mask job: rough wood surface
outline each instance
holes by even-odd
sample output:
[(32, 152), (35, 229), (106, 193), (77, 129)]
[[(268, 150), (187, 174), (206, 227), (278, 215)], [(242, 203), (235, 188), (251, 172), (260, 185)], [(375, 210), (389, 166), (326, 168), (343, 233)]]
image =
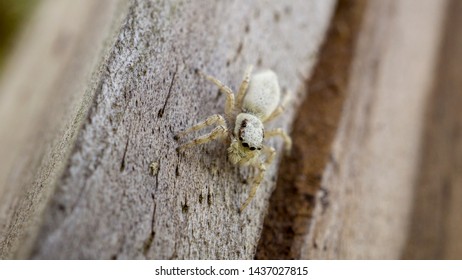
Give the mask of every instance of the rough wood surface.
[(317, 64), (307, 86), (309, 93), (299, 108), (294, 121), (292, 135), (294, 152), (285, 160), (281, 162), (278, 177), (277, 186), (271, 197), (269, 210), (266, 217), (256, 256), (257, 259), (301, 259), (301, 252), (311, 220), (316, 194), (320, 190), (322, 175), (328, 162), (332, 144), (336, 134), (347, 94), (348, 81), (355, 48), (366, 4), (365, 0), (341, 0), (338, 4), (326, 39), (320, 51)]
[[(193, 70), (198, 68), (221, 79), (235, 90), (247, 65), (255, 64), (257, 69), (270, 68), (278, 73), (281, 86), (296, 93), (286, 114), (272, 125), (289, 130), (294, 110), (304, 95), (302, 85), (309, 75), (330, 20), (335, 2), (322, 0), (281, 2), (277, 1), (237, 1), (233, 2), (187, 1), (155, 1), (139, 0), (122, 7), (125, 12), (122, 27), (117, 31), (118, 37), (101, 63), (93, 68), (102, 70), (94, 75), (91, 82), (81, 81), (70, 91), (82, 95), (84, 91), (94, 98), (90, 104), (75, 102), (81, 106), (63, 108), (58, 112), (47, 107), (49, 96), (43, 95), (38, 117), (53, 111), (53, 122), (71, 112), (67, 123), (76, 123), (76, 108), (88, 109), (82, 124), (70, 128), (70, 139), (76, 134), (76, 141), (53, 142), (56, 138), (41, 142), (34, 166), (27, 166), (30, 178), (21, 182), (22, 188), (12, 193), (2, 215), (2, 257), (63, 258), (173, 258), (183, 259), (202, 258), (253, 258), (269, 196), (273, 190), (278, 160), (269, 170), (264, 183), (246, 212), (240, 215), (236, 211), (248, 194), (248, 170), (238, 169), (227, 162), (223, 144), (216, 143), (190, 150), (179, 156), (175, 150), (177, 144), (173, 139), (173, 134), (214, 113), (222, 113), (224, 100), (214, 87), (196, 75)], [(61, 169), (46, 144), (51, 142), (64, 150), (58, 160), (67, 164)], [(43, 215), (38, 205), (27, 201), (31, 191), (42, 199)], [(47, 164), (57, 180), (43, 180), (43, 168)], [(28, 207), (29, 214), (21, 218), (27, 224), (19, 227), (13, 217), (20, 215)], [(65, 81), (74, 77), (71, 73), (60, 75), (53, 76)], [(67, 83), (46, 92), (58, 93)], [(278, 149), (282, 148), (280, 141), (270, 141)], [(36, 219), (34, 231), (26, 225)], [(19, 177), (25, 173), (23, 168), (14, 173)], [(10, 187), (6, 182), (2, 187), (8, 193)], [(153, 172), (150, 167), (153, 163), (159, 167)], [(87, 29), (97, 29), (89, 23)], [(25, 160), (16, 154), (16, 160)], [(5, 177), (13, 174), (6, 170)], [(17, 168), (16, 163), (7, 168)]]
[(411, 215), (414, 181), (419, 164), (421, 133), (424, 126), (424, 114), (431, 90), (446, 9), (447, 1), (372, 1), (368, 3), (353, 62), (346, 100), (339, 127), (317, 196), (316, 204), (304, 245), (301, 249), (301, 257), (313, 259), (400, 258), (404, 248)]

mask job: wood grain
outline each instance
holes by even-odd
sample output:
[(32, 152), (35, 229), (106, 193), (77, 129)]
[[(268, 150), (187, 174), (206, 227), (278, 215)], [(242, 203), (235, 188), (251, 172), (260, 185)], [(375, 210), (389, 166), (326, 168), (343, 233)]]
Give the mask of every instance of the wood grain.
[(371, 1), (367, 6), (353, 61), (346, 101), (328, 162), (322, 176), (320, 188), (317, 193), (315, 209), (300, 254), (302, 258), (317, 259), (395, 259), (400, 258), (404, 249), (411, 218), (414, 181), (417, 175), (420, 157), (421, 137), (425, 121), (424, 114), (431, 92), (448, 1)]
[(315, 197), (321, 186), (321, 179), (330, 155), (333, 142), (338, 128), (343, 107), (348, 93), (347, 88), (355, 47), (366, 5), (366, 1), (358, 0), (343, 0), (338, 3), (327, 37), (320, 51), (318, 61), (313, 74), (307, 84), (308, 95), (301, 105), (295, 117), (292, 134), (294, 152), (285, 160), (281, 162), (276, 189), (271, 197), (269, 211), (267, 215), (256, 255), (256, 259), (300, 259), (306, 236), (308, 232), (315, 204)]
[(99, 70), (102, 62), (106, 59), (106, 51), (115, 39), (115, 31), (121, 23), (121, 14), (127, 4), (121, 1), (104, 0), (100, 1), (85, 0), (81, 1), (43, 1), (19, 38), (15, 50), (3, 69), (0, 86), (0, 258), (26, 257), (22, 250), (29, 246), (38, 229), (41, 225), (41, 214), (55, 188), (57, 179), (66, 165), (66, 160), (90, 105), (95, 89), (92, 79)]
[(462, 115), (460, 111), (460, 104), (462, 104), (462, 81), (460, 73), (462, 73), (462, 33), (460, 29), (462, 22), (462, 1), (452, 0), (446, 18), (444, 35), (434, 83), (429, 101), (426, 106), (425, 119), (425, 127), (422, 134), (423, 142), (420, 152), (420, 167), (414, 185), (415, 194), (413, 202), (412, 221), (403, 258), (408, 259), (462, 259), (462, 138)]
[[(75, 65), (87, 79), (80, 80), (73, 72), (41, 70), (53, 80), (64, 81), (61, 86), (45, 89), (43, 95), (36, 95), (42, 101), (34, 106), (39, 107), (37, 115), (24, 117), (26, 122), (35, 117), (37, 129), (49, 126), (39, 118), (50, 115), (49, 123), (64, 122), (71, 140), (62, 142), (63, 131), (57, 131), (30, 150), (10, 143), (1, 146), (15, 147), (11, 162), (3, 168), (6, 177), (16, 174), (15, 179), (1, 180), (2, 198), (8, 201), (1, 216), (2, 244), (0, 251), (2, 257), (70, 259), (248, 259), (253, 257), (267, 207), (267, 201), (273, 189), (279, 157), (268, 171), (265, 182), (257, 193), (257, 197), (242, 215), (236, 211), (248, 195), (248, 170), (234, 168), (226, 159), (225, 146), (219, 142), (189, 150), (180, 155), (175, 150), (178, 144), (173, 138), (174, 133), (223, 110), (225, 97), (217, 93), (217, 89), (195, 74), (196, 68), (215, 76), (236, 90), (247, 64), (254, 64), (257, 69), (271, 68), (277, 73), (283, 89), (294, 92), (293, 102), (284, 115), (271, 125), (289, 130), (297, 104), (304, 96), (303, 84), (310, 74), (329, 23), (335, 2), (320, 0), (283, 2), (277, 1), (193, 1), (156, 1), (140, 0), (127, 2), (121, 7), (122, 22), (115, 30), (116, 39), (103, 48), (109, 33), (99, 35), (94, 44), (105, 51), (98, 56), (101, 60), (90, 69)], [(49, 106), (49, 101), (66, 103), (69, 98), (79, 100), (58, 110)], [(26, 161), (25, 154), (36, 157), (32, 165), (18, 169), (18, 161)], [(99, 19), (99, 11), (92, 9), (90, 1), (80, 7)], [(43, 166), (54, 175), (52, 179), (43, 179)], [(0, 131), (3, 135), (11, 133), (11, 121)], [(30, 203), (30, 192), (39, 197), (40, 203)], [(17, 139), (30, 142), (31, 138), (18, 133)], [(282, 142), (269, 141), (279, 152)], [(97, 29), (91, 21), (84, 28), (91, 30)], [(58, 146), (62, 151), (57, 158), (53, 152)], [(75, 88), (66, 82), (77, 78)], [(13, 181), (22, 187), (11, 191)], [(85, 92), (88, 98), (83, 101), (77, 97)], [(31, 35), (32, 40), (49, 39)], [(83, 30), (81, 41), (88, 42)], [(67, 90), (69, 95), (59, 95), (62, 90)], [(29, 179), (17, 179), (28, 173)], [(13, 67), (8, 72), (22, 71)], [(14, 91), (8, 90), (15, 101)], [(83, 64), (88, 60), (79, 56)], [(27, 207), (29, 215), (22, 215)], [(17, 113), (10, 112), (12, 120)], [(20, 223), (13, 217), (22, 217)], [(150, 166), (157, 166), (155, 173)]]

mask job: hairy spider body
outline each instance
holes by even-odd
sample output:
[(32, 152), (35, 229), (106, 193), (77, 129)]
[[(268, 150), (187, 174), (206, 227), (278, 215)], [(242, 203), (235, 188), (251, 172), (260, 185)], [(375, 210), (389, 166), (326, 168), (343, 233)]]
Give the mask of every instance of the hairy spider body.
[(267, 70), (256, 74), (250, 79), (252, 66), (248, 66), (238, 92), (236, 101), (231, 89), (226, 86), (217, 79), (199, 72), (204, 77), (218, 86), (227, 96), (225, 108), (225, 113), (226, 119), (230, 122), (234, 121), (234, 130), (228, 130), (224, 116), (218, 115), (213, 115), (202, 122), (176, 135), (176, 138), (180, 138), (191, 132), (196, 131), (213, 124), (219, 125), (209, 133), (180, 146), (179, 151), (220, 138), (229, 138), (231, 142), (227, 151), (230, 162), (236, 165), (243, 166), (249, 165), (257, 168), (259, 172), (253, 181), (249, 196), (239, 210), (243, 211), (251, 201), (255, 195), (256, 191), (263, 180), (266, 168), (273, 160), (276, 152), (273, 148), (263, 144), (264, 137), (281, 136), (284, 140), (286, 152), (290, 151), (291, 145), (291, 138), (281, 129), (270, 130), (265, 132), (264, 123), (273, 119), (283, 112), (284, 104), (280, 106), (280, 89), (276, 75), (272, 70)]
[(252, 78), (250, 82), (242, 104), (242, 110), (256, 116), (259, 120), (264, 121), (275, 111), (279, 104), (280, 100), (280, 88), (276, 74), (270, 70), (266, 70), (266, 71), (255, 74)]

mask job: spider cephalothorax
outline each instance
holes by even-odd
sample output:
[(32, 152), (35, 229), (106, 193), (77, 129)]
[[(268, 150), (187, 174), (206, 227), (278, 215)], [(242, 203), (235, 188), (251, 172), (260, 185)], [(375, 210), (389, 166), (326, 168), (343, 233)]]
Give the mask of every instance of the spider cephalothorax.
[(234, 135), (237, 136), (243, 147), (248, 149), (252, 151), (255, 150), (261, 150), (263, 145), (264, 131), (264, 127), (262, 122), (258, 118), (253, 115), (246, 113), (242, 113), (237, 116), (236, 121), (236, 125)]
[[(244, 210), (251, 201), (255, 194), (257, 189), (264, 177), (266, 166), (270, 164), (274, 158), (275, 152), (274, 148), (264, 145), (263, 141), (265, 137), (281, 136), (285, 143), (286, 152), (291, 149), (291, 140), (289, 136), (280, 129), (276, 129), (265, 131), (264, 124), (279, 115), (283, 110), (283, 106), (279, 105), (280, 99), (280, 90), (276, 75), (272, 70), (268, 70), (255, 74), (250, 80), (250, 76), (253, 66), (249, 66), (246, 71), (244, 78), (240, 86), (236, 101), (232, 90), (213, 77), (201, 73), (209, 80), (214, 83), (227, 95), (227, 99), (225, 109), (225, 115), (228, 120), (233, 120), (235, 124), (234, 131), (228, 130), (224, 116), (216, 114), (211, 116), (204, 121), (176, 135), (177, 139), (189, 133), (217, 123), (219, 125), (209, 133), (199, 137), (179, 147), (180, 151), (196, 145), (204, 143), (227, 136), (231, 141), (229, 148), (227, 149), (230, 162), (237, 165), (251, 165), (258, 168), (259, 172), (253, 181), (251, 190), (249, 196), (240, 209), (240, 211)], [(260, 158), (264, 155), (264, 159)]]

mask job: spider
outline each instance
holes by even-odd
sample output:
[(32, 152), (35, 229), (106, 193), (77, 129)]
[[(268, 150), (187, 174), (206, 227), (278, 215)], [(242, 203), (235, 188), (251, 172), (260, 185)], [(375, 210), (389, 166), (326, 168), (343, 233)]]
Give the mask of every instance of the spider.
[[(280, 128), (265, 131), (264, 124), (274, 119), (283, 112), (287, 98), (280, 105), (280, 89), (276, 74), (270, 70), (263, 71), (251, 76), (253, 68), (251, 64), (247, 68), (235, 99), (233, 91), (219, 80), (198, 70), (198, 73), (216, 85), (226, 96), (225, 117), (216, 113), (205, 120), (175, 135), (176, 140), (190, 133), (215, 124), (217, 125), (212, 131), (178, 147), (178, 151), (182, 152), (186, 149), (218, 139), (226, 139), (230, 145), (227, 150), (229, 160), (232, 164), (240, 166), (252, 166), (259, 171), (253, 180), (249, 195), (240, 208), (240, 213), (249, 205), (264, 177), (267, 166), (271, 164), (276, 153), (274, 148), (263, 144), (264, 138), (279, 136), (284, 140), (286, 153), (290, 152), (292, 143), (291, 138)], [(227, 124), (235, 124), (234, 131), (228, 128)]]

